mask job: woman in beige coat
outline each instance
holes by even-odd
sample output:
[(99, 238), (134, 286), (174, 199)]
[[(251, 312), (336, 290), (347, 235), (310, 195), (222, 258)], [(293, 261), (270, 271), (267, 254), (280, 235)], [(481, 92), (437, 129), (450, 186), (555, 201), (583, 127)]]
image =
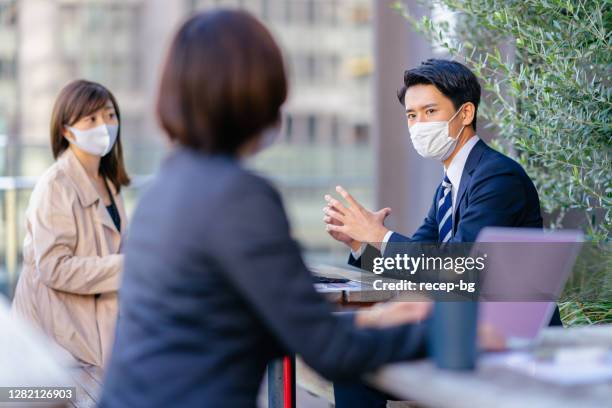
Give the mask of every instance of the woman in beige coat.
[(56, 161), (41, 177), (33, 190), (27, 210), (23, 268), (17, 287), (13, 305), (14, 312), (38, 326), (76, 359), (79, 363), (102, 366), (110, 354), (117, 314), (117, 296), (123, 260), (120, 250), (127, 224), (120, 188), (129, 184), (129, 178), (124, 167), (120, 137), (119, 110), (114, 96), (102, 85), (82, 80), (70, 83), (62, 90), (54, 106), (51, 124), (51, 145)]

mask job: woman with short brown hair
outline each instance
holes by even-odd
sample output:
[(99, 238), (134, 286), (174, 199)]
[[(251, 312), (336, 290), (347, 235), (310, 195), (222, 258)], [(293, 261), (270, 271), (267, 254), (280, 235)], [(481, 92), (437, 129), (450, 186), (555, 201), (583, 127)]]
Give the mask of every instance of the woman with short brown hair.
[(279, 126), (280, 110), (288, 90), (281, 52), (265, 26), (245, 12), (221, 10), (195, 15), (178, 30), (167, 57), (159, 92), (158, 115), (162, 125), (175, 145), (135, 212), (126, 249), (126, 261), (121, 296), (122, 315), (118, 323), (117, 338), (104, 385), (101, 407), (253, 407), (266, 364), (286, 353), (298, 353), (309, 365), (331, 379), (354, 378), (385, 363), (416, 356), (423, 351), (424, 325), (399, 326), (426, 316), (427, 305), (405, 302), (340, 318), (332, 314), (332, 307), (314, 290), (313, 279), (303, 262), (298, 244), (292, 238), (280, 195), (267, 181), (245, 169), (240, 162), (272, 142)]
[(26, 234), (23, 253), (23, 269), (19, 279), (13, 304), (14, 312), (40, 328), (81, 364), (103, 366), (110, 354), (117, 312), (117, 296), (123, 260), (120, 250), (127, 222), (120, 190), (130, 182), (124, 166), (120, 133), (120, 119), (119, 108), (113, 94), (101, 84), (77, 79), (65, 86), (61, 91), (54, 105), (51, 123), (51, 146), (55, 162), (39, 179), (32, 193), (26, 215)]

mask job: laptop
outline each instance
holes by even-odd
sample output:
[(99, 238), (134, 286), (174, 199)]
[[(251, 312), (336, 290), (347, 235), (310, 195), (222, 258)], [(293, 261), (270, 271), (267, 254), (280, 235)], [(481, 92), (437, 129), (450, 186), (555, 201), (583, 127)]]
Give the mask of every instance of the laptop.
[(474, 250), (480, 254), (487, 253), (487, 269), (481, 283), (479, 321), (491, 325), (508, 339), (510, 344), (520, 344), (524, 340), (533, 340), (543, 327), (549, 325), (556, 303), (571, 273), (583, 241), (583, 232), (576, 230), (545, 231), (537, 229), (489, 227), (483, 229), (478, 236)]

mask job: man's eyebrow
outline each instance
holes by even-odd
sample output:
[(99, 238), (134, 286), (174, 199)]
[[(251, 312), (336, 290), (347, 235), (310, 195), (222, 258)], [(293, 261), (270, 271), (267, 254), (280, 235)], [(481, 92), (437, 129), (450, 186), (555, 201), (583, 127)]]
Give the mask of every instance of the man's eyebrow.
[[(426, 109), (431, 107), (435, 107), (439, 104), (435, 103), (431, 103), (418, 107), (418, 109)], [(406, 113), (411, 112), (416, 110), (412, 108), (411, 108), (407, 108), (406, 111)]]

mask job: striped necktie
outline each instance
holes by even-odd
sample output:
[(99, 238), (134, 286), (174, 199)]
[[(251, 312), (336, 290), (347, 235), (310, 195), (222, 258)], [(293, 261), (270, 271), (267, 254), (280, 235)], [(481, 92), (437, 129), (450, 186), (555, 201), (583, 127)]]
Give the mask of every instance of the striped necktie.
[(452, 236), (452, 192), (451, 194), (452, 184), (445, 174), (442, 184), (443, 192), (442, 196), (438, 202), (437, 216), (439, 236), (439, 241), (444, 243), (450, 240)]

